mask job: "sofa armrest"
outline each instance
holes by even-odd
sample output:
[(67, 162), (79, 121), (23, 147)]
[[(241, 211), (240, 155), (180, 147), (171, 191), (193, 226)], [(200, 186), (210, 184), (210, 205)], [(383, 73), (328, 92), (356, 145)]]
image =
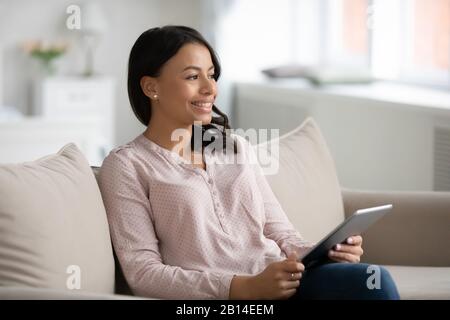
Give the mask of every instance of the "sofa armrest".
[(16, 287), (0, 286), (0, 300), (138, 300), (145, 299), (139, 297), (124, 295), (95, 293), (91, 292), (75, 291), (62, 290), (45, 288), (23, 287)]
[(364, 240), (363, 244), (364, 254), (362, 258), (363, 262), (378, 264), (405, 265), (414, 266), (450, 266), (450, 192), (385, 191), (369, 191), (353, 190), (342, 188), (342, 193), (346, 217), (358, 209), (386, 204), (393, 204), (393, 210), (369, 229), (363, 236)]

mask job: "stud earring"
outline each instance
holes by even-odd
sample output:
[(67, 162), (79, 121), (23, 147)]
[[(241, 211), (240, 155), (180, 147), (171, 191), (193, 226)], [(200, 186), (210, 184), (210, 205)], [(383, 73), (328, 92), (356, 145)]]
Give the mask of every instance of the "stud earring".
[(158, 97), (157, 93), (156, 95), (155, 93), (153, 96), (154, 99), (157, 99)]

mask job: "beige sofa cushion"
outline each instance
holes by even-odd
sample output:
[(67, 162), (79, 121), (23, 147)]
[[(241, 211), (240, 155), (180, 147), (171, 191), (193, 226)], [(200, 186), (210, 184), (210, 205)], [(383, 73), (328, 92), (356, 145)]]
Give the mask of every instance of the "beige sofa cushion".
[(450, 300), (450, 267), (429, 267), (395, 266), (385, 265), (386, 268), (390, 273), (396, 284), (401, 297), (401, 299), (408, 299)]
[(106, 215), (99, 189), (91, 169), (83, 155), (74, 144), (68, 144), (57, 153), (34, 161), (18, 164), (0, 165), (0, 286), (22, 286), (43, 287), (57, 289), (76, 289), (79, 282), (81, 291), (108, 293), (114, 293), (114, 263), (112, 249)]
[[(268, 181), (290, 220), (306, 240), (315, 242), (319, 240), (344, 220), (344, 213), (342, 197), (334, 163), (325, 141), (318, 126), (312, 118), (307, 118), (301, 125), (292, 131), (271, 142), (275, 143), (279, 142), (279, 156), (272, 153), (272, 156), (279, 160), (279, 171), (273, 175), (265, 175)], [(275, 150), (266, 144), (257, 146), (267, 150)]]

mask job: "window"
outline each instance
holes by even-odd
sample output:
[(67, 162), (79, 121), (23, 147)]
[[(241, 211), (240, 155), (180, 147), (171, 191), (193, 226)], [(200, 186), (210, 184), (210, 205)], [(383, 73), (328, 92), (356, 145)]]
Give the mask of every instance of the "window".
[(342, 23), (342, 38), (345, 49), (350, 53), (364, 55), (368, 55), (368, 35), (367, 28), (368, 0), (347, 0), (342, 3), (341, 12), (343, 16)]
[(336, 65), (353, 66), (368, 66), (369, 62), (369, 41), (368, 43), (369, 34), (367, 26), (368, 12), (368, 0), (329, 0), (324, 3), (324, 9), (321, 15), (322, 22), (321, 25), (326, 28), (323, 35), (324, 39), (324, 49), (326, 53), (326, 58), (323, 63)]
[(231, 8), (225, 11), (228, 13), (221, 17), (221, 20), (218, 25), (219, 30), (217, 38), (221, 60), (224, 66), (224, 76), (235, 78), (243, 78), (252, 77), (261, 72), (259, 71), (269, 65), (276, 65), (283, 61), (290, 61), (293, 52), (291, 39), (293, 38), (290, 22), (290, 10), (291, 0), (246, 0), (242, 1), (234, 1)]
[(412, 55), (408, 61), (409, 63), (406, 70), (411, 76), (416, 78), (421, 74), (428, 76), (431, 80), (435, 80), (443, 83), (449, 82), (450, 37), (450, 0), (435, 0), (431, 1), (421, 0), (415, 0), (414, 5), (412, 33)]
[(369, 67), (377, 78), (450, 87), (450, 0), (283, 0), (279, 1), (259, 0), (241, 0), (232, 2), (231, 8), (226, 16), (221, 20), (219, 36), (219, 50), (229, 64), (228, 69), (234, 70), (233, 75), (240, 77), (243, 73), (255, 74), (264, 68), (290, 63)]
[(372, 29), (373, 40), (372, 45), (372, 65), (375, 75), (380, 78), (428, 84), (450, 86), (449, 69), (450, 41), (450, 0), (374, 0), (372, 10), (374, 14)]

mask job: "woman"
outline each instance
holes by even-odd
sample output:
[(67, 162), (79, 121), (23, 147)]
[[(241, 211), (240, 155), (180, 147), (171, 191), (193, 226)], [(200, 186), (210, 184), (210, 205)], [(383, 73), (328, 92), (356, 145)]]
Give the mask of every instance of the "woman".
[[(130, 143), (113, 150), (105, 160), (100, 171), (99, 182), (108, 217), (114, 249), (128, 283), (136, 295), (172, 299), (273, 299), (300, 298), (399, 298), (389, 273), (382, 269), (382, 289), (373, 291), (366, 288), (367, 265), (335, 263), (322, 265), (304, 273), (304, 267), (296, 258), (301, 252), (311, 247), (299, 234), (290, 223), (258, 167), (247, 161), (216, 161), (223, 156), (246, 156), (250, 149), (245, 139), (229, 134), (228, 118), (214, 104), (217, 94), (217, 81), (220, 75), (220, 64), (212, 48), (196, 30), (182, 26), (167, 26), (148, 30), (138, 38), (131, 51), (129, 61), (128, 90), (132, 108), (136, 116), (148, 129)], [(359, 262), (362, 252), (360, 236), (356, 236), (329, 253), (332, 260), (342, 262)]]

